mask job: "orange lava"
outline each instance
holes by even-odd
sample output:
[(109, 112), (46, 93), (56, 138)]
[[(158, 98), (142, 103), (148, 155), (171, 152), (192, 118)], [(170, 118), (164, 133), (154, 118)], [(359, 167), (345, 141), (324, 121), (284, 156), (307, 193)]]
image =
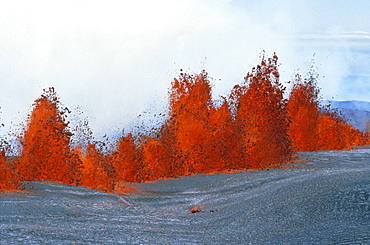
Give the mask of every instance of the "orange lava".
[(81, 171), (80, 169), (81, 161), (78, 156), (70, 148), (70, 138), (72, 134), (68, 131), (67, 127), (68, 123), (65, 122), (64, 115), (68, 113), (68, 109), (62, 108), (59, 104), (59, 100), (53, 88), (44, 91), (44, 93), (40, 98), (36, 100), (33, 106), (33, 110), (28, 121), (27, 127), (21, 140), (22, 148), (17, 168), (21, 180), (38, 181), (49, 180), (69, 184), (79, 184), (81, 176)]
[(14, 166), (14, 162), (6, 159), (5, 154), (4, 152), (0, 150), (0, 192), (7, 191), (15, 191), (18, 189), (19, 185), (18, 179), (18, 175), (16, 171)]
[(275, 53), (271, 59), (263, 57), (261, 63), (246, 75), (244, 83), (234, 86), (229, 96), (223, 98), (217, 107), (212, 98), (212, 87), (208, 74), (204, 71), (197, 75), (182, 74), (172, 82), (169, 94), (169, 111), (168, 118), (157, 132), (141, 133), (139, 138), (134, 138), (131, 133), (119, 139), (114, 150), (105, 152), (97, 146), (102, 142), (95, 142), (91, 139), (85, 139), (83, 146), (77, 146), (71, 142), (72, 133), (65, 118), (70, 111), (61, 105), (58, 97), (53, 88), (46, 89), (42, 95), (35, 102), (20, 141), (22, 147), (19, 157), (12, 161), (7, 161), (4, 152), (0, 151), (0, 191), (13, 190), (17, 188), (20, 181), (52, 181), (83, 186), (101, 191), (120, 194), (133, 189), (128, 182), (141, 182), (192, 175), (199, 173), (213, 174), (218, 173), (228, 173), (248, 170), (276, 168), (294, 160), (294, 152), (301, 151), (332, 150), (344, 150), (356, 146), (370, 145), (370, 121), (367, 133), (361, 132), (350, 125), (335, 111), (319, 105), (319, 91), (312, 72), (306, 80), (297, 75), (288, 100), (284, 98), (285, 88), (279, 81), (278, 58)]

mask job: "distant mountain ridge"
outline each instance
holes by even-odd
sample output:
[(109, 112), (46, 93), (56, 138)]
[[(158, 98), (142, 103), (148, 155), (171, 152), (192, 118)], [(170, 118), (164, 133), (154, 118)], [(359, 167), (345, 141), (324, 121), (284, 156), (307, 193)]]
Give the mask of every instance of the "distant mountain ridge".
[(366, 131), (366, 124), (370, 119), (370, 102), (364, 101), (359, 101), (355, 100), (349, 101), (342, 101), (327, 100), (323, 101), (323, 105), (329, 104), (334, 108), (338, 109), (342, 114), (345, 119), (356, 128), (364, 132)]

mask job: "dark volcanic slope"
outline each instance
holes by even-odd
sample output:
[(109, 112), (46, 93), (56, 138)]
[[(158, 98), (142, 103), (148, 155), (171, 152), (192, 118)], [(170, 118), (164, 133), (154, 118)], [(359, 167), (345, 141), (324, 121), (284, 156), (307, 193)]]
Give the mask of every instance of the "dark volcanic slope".
[(333, 108), (336, 108), (340, 110), (342, 114), (348, 121), (350, 123), (355, 127), (364, 132), (366, 131), (366, 124), (370, 119), (370, 102), (362, 101), (324, 101), (324, 104), (331, 104)]

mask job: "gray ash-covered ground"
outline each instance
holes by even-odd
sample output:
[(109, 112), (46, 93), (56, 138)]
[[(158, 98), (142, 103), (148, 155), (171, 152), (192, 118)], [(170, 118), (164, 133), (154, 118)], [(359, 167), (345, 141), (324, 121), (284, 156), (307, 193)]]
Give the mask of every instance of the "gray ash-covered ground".
[[(174, 244), (370, 244), (370, 148), (366, 147), (348, 151), (326, 151), (300, 154), (302, 159), (308, 159), (290, 165), (285, 169), (275, 169), (260, 171), (250, 171), (232, 174), (200, 175), (169, 180), (161, 180), (154, 183), (137, 184), (138, 190), (124, 197), (98, 192), (82, 187), (77, 187), (54, 183), (28, 182), (26, 192), (0, 194), (1, 214), (0, 231), (0, 244)], [(199, 208), (197, 212), (189, 212), (195, 206)]]

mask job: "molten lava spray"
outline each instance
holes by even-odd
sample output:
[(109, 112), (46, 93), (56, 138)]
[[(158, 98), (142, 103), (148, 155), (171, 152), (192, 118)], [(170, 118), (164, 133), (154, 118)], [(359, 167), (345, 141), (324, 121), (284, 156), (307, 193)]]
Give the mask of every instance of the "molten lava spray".
[(302, 79), (298, 73), (288, 100), (284, 99), (285, 89), (279, 80), (278, 57), (274, 54), (272, 58), (262, 57), (261, 63), (246, 75), (244, 83), (234, 86), (230, 94), (217, 107), (212, 99), (212, 87), (207, 72), (203, 71), (196, 75), (190, 75), (182, 72), (172, 83), (170, 90), (168, 118), (157, 132), (140, 132), (141, 137), (134, 138), (131, 133), (119, 139), (114, 150), (104, 152), (102, 148), (103, 142), (94, 141), (88, 123), (84, 121), (82, 133), (75, 132), (73, 143), (71, 139), (72, 134), (65, 116), (71, 112), (60, 104), (59, 98), (53, 88), (46, 89), (42, 95), (36, 100), (20, 141), (22, 148), (19, 157), (9, 158), (0, 150), (0, 191), (17, 189), (20, 181), (55, 181), (69, 184), (80, 185), (106, 192), (114, 192), (127, 182), (141, 182), (164, 178), (172, 178), (202, 173), (225, 172), (276, 167), (294, 160), (294, 151), (339, 150), (348, 149), (354, 146), (370, 144), (370, 125), (367, 133), (360, 132), (343, 120), (337, 112), (319, 105), (319, 93), (315, 76), (310, 72), (307, 79)]

